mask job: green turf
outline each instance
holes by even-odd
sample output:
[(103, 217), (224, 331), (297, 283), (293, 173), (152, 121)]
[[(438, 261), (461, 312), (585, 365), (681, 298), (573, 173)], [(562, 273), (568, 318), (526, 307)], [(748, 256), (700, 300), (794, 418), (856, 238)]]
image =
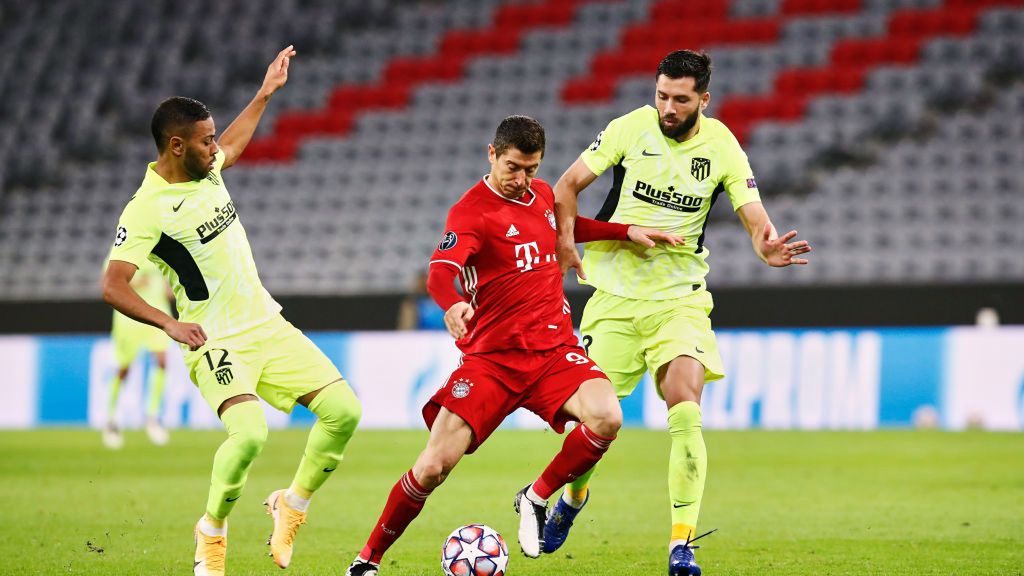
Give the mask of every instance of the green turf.
[[(1020, 575), (1024, 570), (1024, 434), (913, 432), (860, 433), (710, 432), (706, 435), (711, 460), (701, 528), (720, 528), (697, 554), (708, 575), (795, 574)], [(141, 433), (128, 433), (124, 450), (111, 453), (100, 446), (99, 433), (73, 430), (0, 433), (0, 484), (3, 494), (0, 574), (189, 574), (193, 552), (191, 530), (205, 503), (210, 461), (222, 435), (218, 432), (177, 432), (168, 448), (149, 447)], [(665, 432), (624, 430), (595, 480), (594, 496), (566, 546), (558, 554), (531, 561), (518, 553), (512, 495), (536, 476), (560, 444), (559, 436), (542, 432), (499, 432), (475, 455), (465, 459), (386, 558), (382, 576), (437, 575), (440, 544), (449, 531), (464, 523), (485, 522), (505, 534), (513, 551), (510, 575), (580, 575), (665, 574), (668, 519), (665, 464), (669, 441)], [(410, 466), (426, 438), (423, 432), (362, 431), (352, 442), (347, 460), (314, 500), (308, 524), (301, 530), (292, 567), (283, 573), (265, 556), (270, 523), (259, 504), (269, 491), (287, 485), (305, 440), (303, 431), (274, 431), (230, 520), (229, 574), (340, 575), (363, 543), (393, 483)]]

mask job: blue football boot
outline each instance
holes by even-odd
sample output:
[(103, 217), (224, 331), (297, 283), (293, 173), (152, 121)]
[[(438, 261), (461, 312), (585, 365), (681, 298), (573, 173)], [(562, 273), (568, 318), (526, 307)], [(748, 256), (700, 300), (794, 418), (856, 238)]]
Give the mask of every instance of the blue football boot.
[(695, 560), (692, 548), (685, 544), (679, 544), (672, 549), (669, 557), (668, 576), (701, 576), (701, 569)]
[(677, 545), (671, 550), (669, 558), (668, 573), (669, 576), (700, 576), (702, 572), (695, 560), (693, 550), (699, 548), (699, 546), (692, 546), (693, 542), (710, 534), (718, 529), (714, 529), (699, 536)]
[(589, 499), (589, 490), (581, 508), (577, 509), (567, 503), (560, 497), (554, 507), (548, 515), (544, 525), (544, 554), (551, 554), (561, 547), (567, 538), (574, 520)]

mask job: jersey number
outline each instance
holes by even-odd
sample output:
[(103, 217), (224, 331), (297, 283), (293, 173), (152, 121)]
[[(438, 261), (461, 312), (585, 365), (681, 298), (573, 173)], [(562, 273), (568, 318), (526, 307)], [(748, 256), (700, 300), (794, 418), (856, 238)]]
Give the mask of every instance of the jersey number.
[(587, 364), (591, 361), (587, 357), (574, 352), (566, 353), (565, 359), (569, 362), (579, 365)]
[[(204, 355), (211, 371), (213, 370), (232, 365), (232, 363), (227, 360), (228, 351), (224, 349), (209, 349)], [(220, 359), (215, 365), (212, 354), (214, 352), (220, 352)]]
[(582, 341), (583, 347), (589, 356), (589, 349), (593, 342), (593, 337), (590, 335), (583, 335)]

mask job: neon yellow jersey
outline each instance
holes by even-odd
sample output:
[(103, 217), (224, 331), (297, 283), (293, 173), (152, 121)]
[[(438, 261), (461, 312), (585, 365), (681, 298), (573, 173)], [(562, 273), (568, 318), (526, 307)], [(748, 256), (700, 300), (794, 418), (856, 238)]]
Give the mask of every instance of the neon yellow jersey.
[(682, 297), (702, 287), (708, 268), (706, 261), (709, 251), (703, 243), (709, 212), (721, 192), (726, 192), (735, 210), (747, 203), (759, 201), (759, 192), (746, 156), (736, 139), (722, 122), (701, 115), (699, 134), (683, 143), (666, 137), (660, 131), (657, 109), (645, 106), (613, 120), (580, 157), (590, 170), (598, 175), (613, 167), (614, 184), (596, 219), (655, 228), (685, 237), (685, 245), (676, 247), (662, 244), (648, 250), (631, 242), (603, 241), (588, 243), (585, 248), (584, 267), (590, 284), (603, 291), (623, 297), (647, 300), (664, 300)]
[[(170, 299), (167, 294), (167, 283), (158, 267), (150, 261), (145, 260), (132, 279), (131, 286), (148, 304), (166, 313), (170, 314)], [(116, 330), (123, 325), (142, 325), (134, 320), (114, 310), (113, 328)], [(160, 331), (147, 325), (143, 325), (151, 329)]]
[(110, 259), (132, 263), (141, 270), (147, 259), (155, 264), (173, 288), (180, 321), (200, 324), (210, 338), (222, 337), (243, 331), (267, 321), (279, 313), (281, 307), (267, 292), (260, 281), (247, 237), (222, 178), (223, 152), (218, 152), (214, 167), (204, 180), (169, 184), (154, 169), (156, 163), (150, 163), (141, 186), (126, 206), (120, 218)]

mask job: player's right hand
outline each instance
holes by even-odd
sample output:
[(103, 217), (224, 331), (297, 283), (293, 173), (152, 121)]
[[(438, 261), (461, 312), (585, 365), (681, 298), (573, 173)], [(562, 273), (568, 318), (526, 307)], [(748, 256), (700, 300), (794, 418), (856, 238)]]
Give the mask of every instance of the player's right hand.
[(468, 302), (462, 301), (454, 303), (446, 312), (444, 318), (445, 325), (451, 335), (457, 340), (462, 338), (466, 335), (467, 331), (466, 323), (474, 317), (474, 310)]
[(683, 237), (656, 229), (630, 225), (627, 233), (630, 240), (648, 248), (653, 248), (657, 242), (662, 242), (670, 244), (674, 246), (686, 244)]
[(575, 243), (559, 241), (557, 245), (557, 259), (563, 276), (571, 268), (576, 269), (576, 275), (582, 280), (586, 280), (586, 275), (583, 269), (582, 261), (576, 248)]
[(291, 58), (297, 53), (291, 44), (279, 52), (268, 68), (261, 90), (262, 93), (269, 97), (286, 83), (288, 78), (288, 70)]
[(174, 340), (178, 342), (189, 346), (192, 351), (196, 350), (204, 345), (208, 338), (203, 329), (199, 324), (191, 323), (185, 323), (175, 320), (168, 324), (164, 330), (166, 334)]

